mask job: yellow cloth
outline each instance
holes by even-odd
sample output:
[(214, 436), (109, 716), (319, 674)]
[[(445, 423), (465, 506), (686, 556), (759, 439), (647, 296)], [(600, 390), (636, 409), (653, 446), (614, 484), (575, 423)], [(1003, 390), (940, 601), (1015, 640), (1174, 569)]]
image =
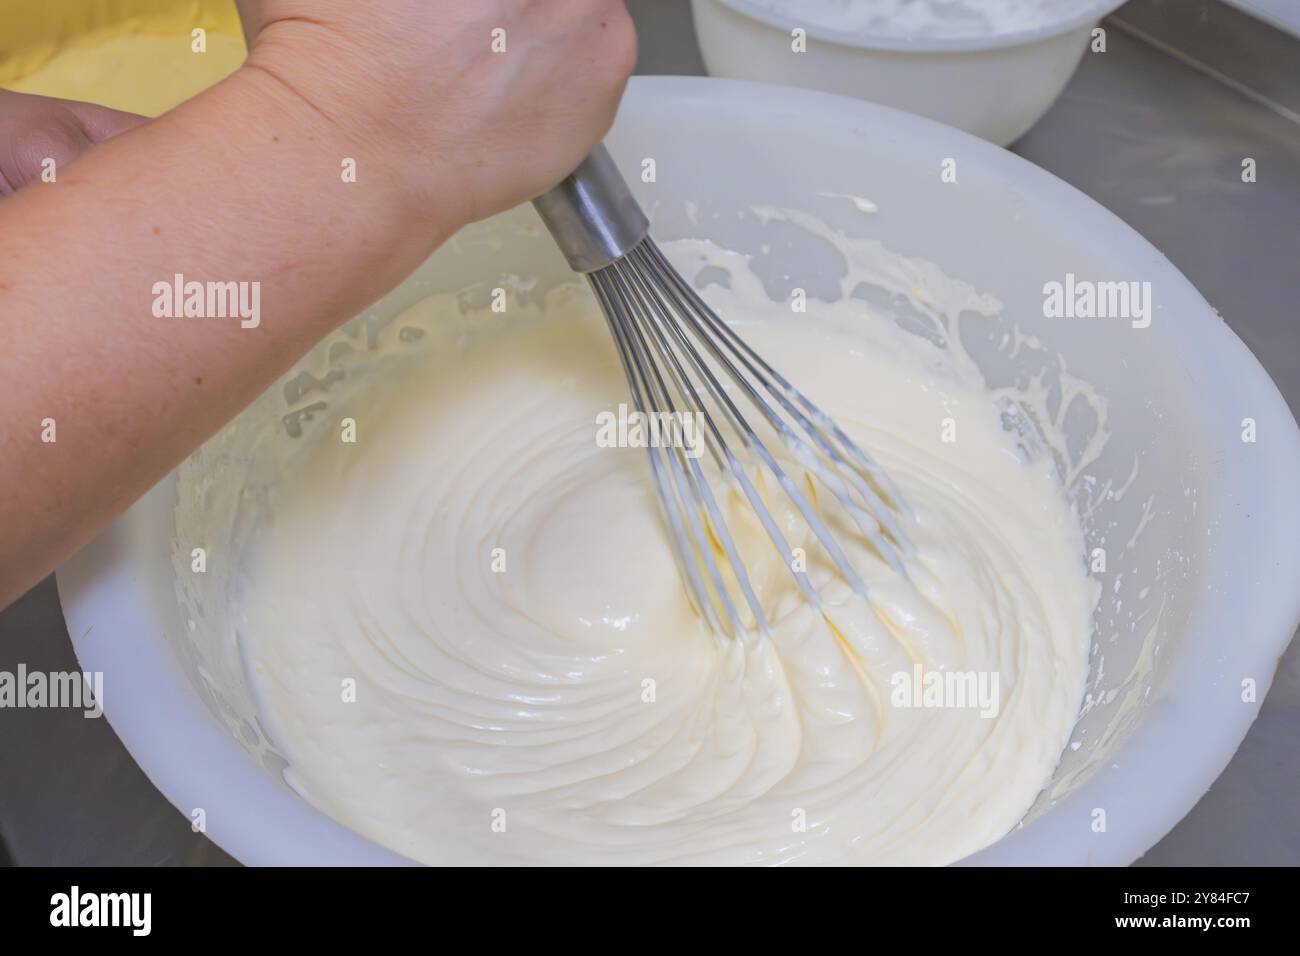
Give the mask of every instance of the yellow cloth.
[[(0, 0), (0, 84), (5, 89), (88, 101), (151, 116), (164, 112), (225, 77), (240, 65), (246, 52), (234, 0)], [(194, 52), (193, 31), (198, 27), (206, 31), (206, 52)]]

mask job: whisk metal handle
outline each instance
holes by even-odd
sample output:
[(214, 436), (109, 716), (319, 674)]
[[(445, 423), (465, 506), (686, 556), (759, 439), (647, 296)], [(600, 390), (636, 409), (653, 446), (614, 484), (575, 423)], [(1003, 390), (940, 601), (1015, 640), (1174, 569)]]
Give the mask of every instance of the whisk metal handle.
[(556, 187), (534, 200), (535, 207), (574, 271), (585, 274), (601, 269), (628, 253), (646, 237), (649, 227), (648, 220), (605, 147), (599, 144), (579, 167)]

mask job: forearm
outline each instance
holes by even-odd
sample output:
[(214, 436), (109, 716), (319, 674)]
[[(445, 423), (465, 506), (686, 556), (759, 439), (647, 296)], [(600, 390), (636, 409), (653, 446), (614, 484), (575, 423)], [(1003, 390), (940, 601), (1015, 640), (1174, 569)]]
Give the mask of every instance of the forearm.
[[(0, 607), (12, 600), (82, 544), (276, 379), (314, 342), (394, 285), (457, 227), (453, 218), (410, 214), (390, 156), (368, 158), (333, 125), (264, 73), (246, 69), (177, 110), (97, 148), (64, 170), (54, 184), (34, 184), (0, 204), (0, 372), (4, 405), (0, 434)], [(171, 283), (177, 273), (187, 281), (259, 282), (260, 314), (256, 327), (238, 317), (156, 317), (154, 284)], [(359, 160), (357, 182), (344, 182), (343, 158)], [(238, 129), (219, 118), (239, 116)]]

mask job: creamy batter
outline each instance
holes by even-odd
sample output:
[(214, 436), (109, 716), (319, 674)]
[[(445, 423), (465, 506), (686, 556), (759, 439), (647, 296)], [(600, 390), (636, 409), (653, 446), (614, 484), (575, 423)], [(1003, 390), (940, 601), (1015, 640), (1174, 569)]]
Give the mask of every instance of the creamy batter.
[(892, 37), (971, 37), (997, 35), (1038, 28), (1067, 19), (1080, 9), (1079, 0), (749, 0), (756, 6), (797, 23), (864, 35)]
[[(841, 523), (837, 532), (871, 590), (869, 603), (858, 599), (813, 556), (809, 571), (824, 593), (834, 628), (800, 601), (794, 581), (737, 500), (729, 513), (773, 624), (772, 637), (733, 640), (710, 633), (690, 607), (658, 516), (644, 449), (598, 447), (596, 417), (627, 401), (627, 387), (603, 322), (584, 287), (562, 286), (536, 305), (515, 297), (507, 314), (463, 312), (455, 295), (425, 300), (396, 323), (406, 336), (441, 340), (409, 374), (372, 381), (345, 411), (355, 428), (350, 442), (343, 422), (309, 451), (285, 459), (264, 522), (246, 545), (237, 614), (240, 645), (268, 734), (290, 762), (285, 778), (313, 804), (368, 837), (422, 862), (946, 864), (979, 849), (1012, 829), (1051, 775), (1083, 697), (1095, 588), (1083, 571), (1083, 537), (1048, 453), (1005, 427), (1007, 402), (984, 383), (956, 340), (935, 343), (849, 295), (860, 281), (920, 287), (925, 267), (858, 248), (839, 303), (810, 302), (806, 315), (769, 299), (740, 256), (687, 242), (669, 250), (689, 275), (715, 265), (730, 277), (705, 292), (712, 305), (886, 466), (915, 511), (907, 578), (895, 573)], [(994, 712), (909, 694), (934, 674), (994, 676)], [(916, 299), (935, 314), (993, 312), (997, 303), (950, 286), (946, 301)]]

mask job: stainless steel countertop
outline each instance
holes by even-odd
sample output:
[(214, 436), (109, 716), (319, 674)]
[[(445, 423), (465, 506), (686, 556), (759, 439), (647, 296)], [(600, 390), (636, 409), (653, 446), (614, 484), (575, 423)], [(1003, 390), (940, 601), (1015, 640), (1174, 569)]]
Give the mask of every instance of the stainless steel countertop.
[[(1102, 202), (1161, 249), (1190, 279), (1261, 360), (1295, 412), (1300, 415), (1300, 42), (1211, 0), (1135, 0), (1108, 20), (1108, 53), (1088, 56), (1052, 111), (1012, 149)], [(234, 861), (199, 834), (149, 783), (104, 720), (87, 720), (71, 710), (0, 711), (0, 833), (19, 864), (173, 863), (226, 865)], [(1300, 865), (1300, 641), (1284, 655), (1260, 716), (1228, 768), (1187, 817), (1143, 858), (1142, 864)], [(51, 578), (0, 615), (0, 669), (72, 670), (77, 667)], [(640, 73), (704, 73), (686, 0), (629, 0), (641, 33)], [(1244, 155), (1258, 160), (1259, 181), (1243, 188), (1238, 172)]]

